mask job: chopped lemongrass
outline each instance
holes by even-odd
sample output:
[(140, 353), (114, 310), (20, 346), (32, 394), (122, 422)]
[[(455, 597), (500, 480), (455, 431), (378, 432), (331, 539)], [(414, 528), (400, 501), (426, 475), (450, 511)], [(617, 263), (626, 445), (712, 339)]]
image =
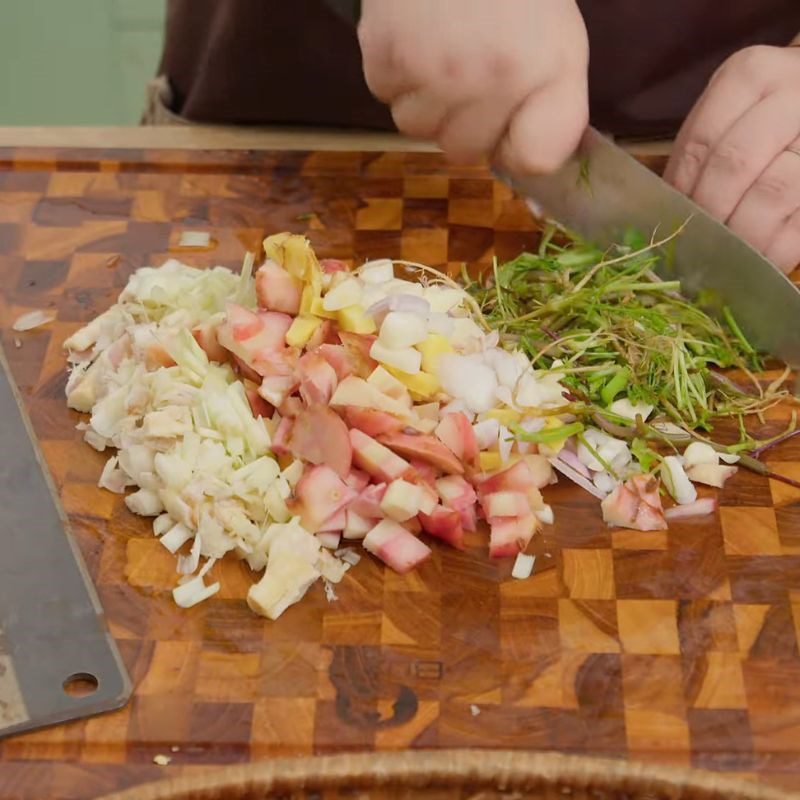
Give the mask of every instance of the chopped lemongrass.
[(511, 574), (513, 578), (521, 580), (529, 578), (533, 570), (535, 562), (535, 556), (523, 553), (519, 553), (516, 558)]

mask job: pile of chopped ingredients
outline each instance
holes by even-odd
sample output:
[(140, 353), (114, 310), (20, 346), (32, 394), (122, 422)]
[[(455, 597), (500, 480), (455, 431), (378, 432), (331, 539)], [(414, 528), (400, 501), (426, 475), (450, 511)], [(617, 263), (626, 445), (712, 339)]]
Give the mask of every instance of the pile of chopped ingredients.
[[(647, 248), (611, 259), (587, 247), (558, 247), (548, 236), (541, 252), (496, 267), (488, 282), (469, 282), (466, 289), (430, 267), (386, 260), (370, 261), (353, 270), (338, 260), (318, 261), (307, 239), (283, 232), (264, 240), (265, 261), (253, 275), (254, 258), (249, 255), (239, 276), (224, 268), (195, 269), (174, 260), (135, 272), (116, 304), (65, 341), (72, 367), (66, 391), (70, 407), (92, 415), (81, 426), (87, 442), (99, 450), (114, 447), (98, 485), (121, 494), (132, 512), (153, 518), (153, 532), (177, 559), (176, 604), (187, 608), (217, 593), (220, 584), (205, 582), (213, 563), (231, 551), (262, 576), (246, 597), (252, 610), (274, 620), (322, 577), (329, 599), (348, 568), (359, 561), (354, 542), (401, 574), (430, 558), (432, 539), (464, 549), (466, 533), (488, 523), (490, 557), (516, 557), (513, 577), (530, 576), (533, 559), (525, 552), (534, 534), (554, 517), (541, 492), (562, 474), (599, 498), (606, 523), (647, 531), (665, 529), (668, 519), (709, 514), (717, 507), (713, 496), (698, 497), (695, 483), (720, 488), (736, 471), (737, 449), (713, 446), (687, 433), (719, 415), (762, 410), (781, 395), (776, 386), (754, 398), (733, 384), (712, 380), (712, 366), (755, 367), (754, 355), (733, 324), (721, 327), (674, 294), (678, 285), (655, 278)], [(675, 505), (662, 507), (661, 481)]]

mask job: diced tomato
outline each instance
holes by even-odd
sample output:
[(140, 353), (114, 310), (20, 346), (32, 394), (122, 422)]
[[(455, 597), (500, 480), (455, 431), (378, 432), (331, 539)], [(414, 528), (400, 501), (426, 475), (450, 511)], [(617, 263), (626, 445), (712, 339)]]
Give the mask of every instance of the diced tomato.
[(433, 436), (397, 433), (383, 435), (377, 440), (402, 456), (419, 460), (429, 463), (446, 473), (463, 474), (464, 470), (463, 464), (454, 456), (452, 452)]
[(284, 376), (279, 375), (263, 377), (258, 392), (265, 400), (276, 407), (282, 407), (289, 396), (294, 392), (297, 387), (297, 378), (293, 375)]
[(348, 271), (348, 268), (346, 264), (340, 260), (330, 258), (332, 259), (324, 259), (320, 260), (320, 266), (323, 272), (327, 273), (342, 272)]
[(337, 380), (341, 381), (345, 378), (354, 373), (352, 362), (347, 351), (343, 345), (339, 344), (322, 343), (315, 351), (324, 358), (336, 372)]
[(353, 457), (355, 465), (380, 481), (389, 482), (403, 476), (410, 467), (409, 463), (382, 444), (366, 434), (356, 429), (350, 429), (350, 439), (353, 450)]
[(462, 477), (457, 475), (448, 475), (435, 481), (435, 486), (444, 506), (459, 511), (473, 506), (477, 500), (477, 495), (472, 485)]
[(323, 522), (320, 527), (318, 532), (343, 531), (346, 525), (346, 509), (342, 508), (331, 517)]
[(521, 492), (500, 491), (482, 496), (481, 505), (487, 518), (498, 517), (521, 517), (531, 513), (527, 495)]
[(247, 399), (254, 417), (258, 418), (260, 417), (268, 419), (272, 416), (273, 410), (272, 406), (258, 394), (258, 388), (251, 384), (245, 387)]
[(338, 382), (334, 368), (317, 352), (306, 352), (298, 361), (298, 373), (300, 380), (300, 395), (308, 405), (329, 403)]
[(263, 326), (258, 314), (243, 307), (235, 303), (228, 303), (225, 326), (230, 329), (234, 342), (242, 342), (255, 336), (261, 332)]
[(278, 425), (272, 438), (271, 447), (272, 452), (277, 455), (284, 455), (289, 453), (289, 442), (293, 425), (293, 420), (289, 417), (282, 417)]
[(299, 506), (302, 525), (309, 531), (316, 532), (325, 521), (331, 518), (340, 510), (346, 507), (356, 496), (356, 492), (347, 486), (331, 468), (325, 465), (318, 465), (306, 470), (297, 485), (295, 493)]
[(466, 415), (461, 412), (448, 413), (443, 416), (435, 431), (436, 437), (462, 462), (470, 464), (474, 463), (478, 457), (478, 446), (476, 437), (469, 420)]
[(369, 476), (364, 472), (352, 467), (344, 481), (352, 488), (359, 492), (363, 489), (366, 488), (369, 483)]
[(228, 354), (224, 347), (218, 342), (216, 326), (207, 321), (196, 326), (192, 331), (193, 336), (197, 342), (199, 346), (203, 349), (210, 361), (224, 364), (227, 360)]
[(527, 492), (530, 488), (535, 487), (535, 481), (530, 469), (525, 460), (520, 460), (508, 468), (478, 482), (477, 487), (479, 496), (485, 495), (500, 491)]
[(381, 483), (367, 486), (359, 492), (357, 497), (353, 499), (349, 506), (353, 511), (362, 517), (370, 519), (378, 519), (384, 516), (380, 506), (382, 500), (387, 488), (387, 483)]
[(537, 529), (538, 525), (536, 518), (532, 513), (518, 517), (503, 517), (490, 519), (490, 556), (493, 558), (510, 557), (524, 551)]
[(364, 547), (397, 572), (403, 574), (408, 572), (431, 556), (431, 550), (415, 536), (398, 523), (391, 520), (382, 520), (367, 534), (363, 541)]
[(386, 412), (371, 409), (349, 406), (345, 406), (344, 411), (344, 417), (349, 427), (360, 430), (373, 438), (388, 433), (399, 431), (403, 429), (404, 423), (398, 418)]
[(255, 277), (255, 288), (257, 300), (260, 307), (264, 309), (296, 315), (299, 311), (303, 286), (302, 282), (288, 273), (285, 269), (272, 260), (267, 260), (257, 271)]
[(259, 383), (262, 377), (244, 361), (232, 352), (229, 356), (231, 364), (235, 373), (243, 378), (251, 381), (255, 383)]
[(464, 532), (460, 512), (437, 505), (430, 514), (419, 513), (419, 517), (423, 530), (427, 533), (446, 542), (455, 548), (463, 550), (465, 546), (464, 541)]
[(473, 532), (477, 530), (477, 518), (476, 507), (473, 505), (468, 507), (460, 509), (459, 511), (462, 527), (466, 531)]
[(338, 331), (338, 337), (349, 356), (354, 374), (359, 377), (366, 379), (376, 369), (377, 363), (369, 354), (371, 348), (377, 337), (373, 335), (363, 335), (342, 331)]
[(348, 430), (342, 419), (330, 408), (320, 405), (315, 405), (303, 411), (296, 417), (289, 440), (288, 446), (294, 456), (312, 464), (324, 464), (331, 468), (341, 478), (346, 478), (350, 472), (352, 460), (352, 449)]
[(278, 408), (278, 411), (282, 417), (287, 417), (296, 418), (307, 408), (300, 398), (296, 396), (288, 396)]
[(428, 485), (435, 488), (436, 481), (439, 473), (430, 463), (413, 458), (409, 460), (412, 469), (419, 479)]

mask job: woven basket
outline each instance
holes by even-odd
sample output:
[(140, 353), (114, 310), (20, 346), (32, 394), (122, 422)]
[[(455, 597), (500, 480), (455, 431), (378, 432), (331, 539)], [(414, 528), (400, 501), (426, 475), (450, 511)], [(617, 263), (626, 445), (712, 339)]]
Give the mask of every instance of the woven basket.
[(350, 754), (289, 759), (224, 767), (190, 777), (180, 777), (144, 785), (103, 797), (98, 800), (267, 800), (275, 797), (296, 800), (330, 800), (345, 798), (364, 800), (488, 800), (495, 798), (522, 800), (788, 800), (799, 795), (708, 773), (581, 757), (494, 750), (441, 750), (391, 753)]

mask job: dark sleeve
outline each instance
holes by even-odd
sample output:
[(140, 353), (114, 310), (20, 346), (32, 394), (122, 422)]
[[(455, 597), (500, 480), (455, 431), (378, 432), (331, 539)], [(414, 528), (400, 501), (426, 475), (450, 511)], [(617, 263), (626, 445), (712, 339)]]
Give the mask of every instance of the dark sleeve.
[(326, 4), (338, 15), (354, 25), (358, 24), (361, 12), (361, 0), (325, 0)]

